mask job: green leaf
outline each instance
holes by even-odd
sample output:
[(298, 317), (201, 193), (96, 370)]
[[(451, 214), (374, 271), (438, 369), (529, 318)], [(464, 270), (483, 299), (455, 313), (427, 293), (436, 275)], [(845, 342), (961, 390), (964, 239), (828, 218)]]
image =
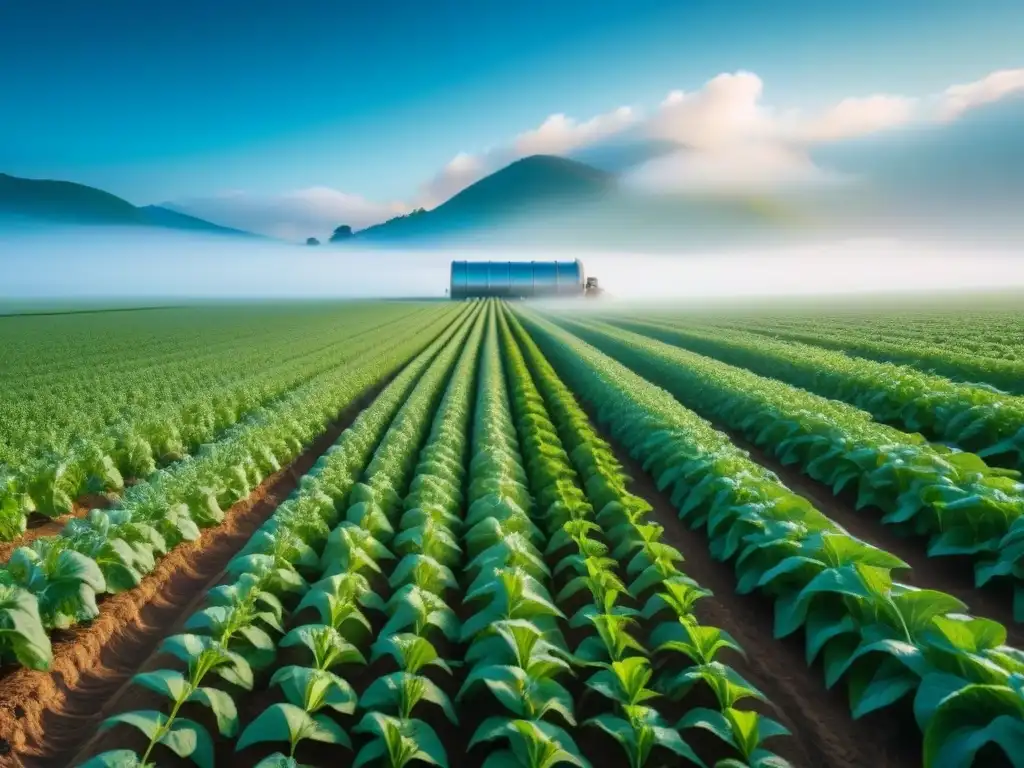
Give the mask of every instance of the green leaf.
[(365, 658), (355, 646), (343, 637), (339, 631), (333, 627), (320, 624), (309, 624), (296, 627), (287, 633), (281, 640), (278, 645), (283, 648), (301, 645), (310, 651), (315, 668), (327, 669), (337, 665), (349, 663), (365, 664)]
[(646, 687), (652, 675), (649, 661), (642, 657), (632, 657), (619, 661), (614, 661), (609, 668), (596, 673), (587, 680), (586, 685), (610, 699), (623, 705), (638, 705), (659, 695)]
[(130, 750), (116, 750), (105, 752), (93, 757), (81, 764), (80, 768), (155, 768), (154, 764), (144, 764), (136, 753)]
[(288, 757), (281, 753), (275, 753), (258, 762), (254, 768), (314, 768), (311, 766), (304, 766), (299, 764), (294, 758)]
[(687, 712), (681, 720), (677, 723), (676, 728), (680, 731), (693, 728), (698, 728), (708, 731), (727, 744), (738, 749), (731, 723), (722, 712), (703, 707), (694, 707)]
[(856, 675), (849, 680), (849, 698), (853, 719), (858, 719), (866, 714), (893, 704), (918, 686), (920, 678), (895, 658), (890, 657), (883, 660), (869, 677)]
[(893, 594), (892, 599), (913, 637), (917, 637), (930, 628), (932, 620), (936, 617), (951, 613), (962, 613), (968, 610), (967, 605), (954, 597), (945, 593), (933, 590), (923, 589), (916, 589), (899, 594)]
[(392, 635), (380, 637), (374, 644), (371, 650), (371, 661), (375, 661), (385, 655), (391, 656), (402, 670), (412, 674), (416, 674), (428, 665), (434, 665), (451, 674), (451, 670), (447, 663), (439, 658), (435, 647), (427, 639), (411, 633), (401, 633)]
[(578, 747), (566, 731), (555, 725), (541, 721), (514, 720), (492, 717), (484, 721), (478, 728), (471, 739), (467, 749), (472, 749), (475, 745), (504, 738), (509, 739), (514, 752), (522, 754), (540, 754), (544, 756), (543, 766), (553, 766), (564, 761), (580, 768), (589, 768), (589, 764), (581, 754)]
[(189, 697), (189, 701), (204, 705), (214, 714), (217, 724), (219, 733), (226, 738), (232, 738), (237, 735), (239, 724), (237, 709), (234, 701), (229, 694), (218, 689), (207, 687), (199, 687)]
[(851, 614), (845, 611), (845, 607), (837, 607), (832, 610), (823, 607), (822, 609), (810, 610), (807, 615), (805, 653), (807, 664), (812, 664), (825, 645), (834, 638), (844, 634), (856, 633), (858, 629), (857, 622)]
[(12, 585), (0, 584), (0, 647), (11, 649), (19, 664), (30, 669), (41, 670), (48, 670), (52, 662), (52, 650), (50, 640), (42, 624), (36, 596), (21, 588)]
[(132, 683), (165, 695), (172, 701), (183, 701), (191, 692), (188, 682), (181, 673), (170, 670), (158, 670), (154, 672), (147, 672), (141, 673), (132, 678)]
[[(205, 728), (191, 720), (178, 717), (171, 722), (170, 727), (157, 742), (170, 749), (181, 758), (190, 759), (200, 768), (213, 768), (214, 764), (213, 742)], [(122, 713), (107, 718), (102, 725), (102, 729), (108, 729), (118, 724), (129, 725), (139, 730), (151, 740), (155, 738), (159, 730), (165, 727), (168, 721), (167, 716), (160, 712), (145, 710)]]
[(920, 729), (924, 732), (928, 723), (941, 702), (948, 696), (959, 691), (969, 685), (968, 681), (958, 676), (944, 673), (932, 673), (923, 677), (916, 693), (914, 703), (915, 718)]
[(383, 761), (395, 768), (400, 768), (413, 760), (417, 760), (443, 768), (447, 768), (447, 756), (442, 744), (435, 731), (426, 723), (417, 719), (401, 719), (375, 712), (368, 712), (353, 730), (357, 733), (366, 733), (379, 737), (363, 748), (356, 757), (353, 768)]
[(361, 708), (371, 710), (394, 708), (402, 718), (408, 718), (418, 702), (425, 701), (439, 706), (450, 721), (457, 724), (458, 720), (447, 695), (429, 678), (404, 672), (396, 672), (376, 679), (364, 692), (358, 701)]
[(270, 681), (270, 686), (280, 685), (288, 702), (311, 713), (326, 707), (343, 714), (351, 714), (355, 711), (357, 700), (356, 694), (349, 683), (337, 675), (327, 670), (290, 665), (277, 669)]
[(759, 743), (759, 716), (756, 712), (729, 707), (723, 712), (729, 722), (737, 745), (740, 751), (744, 756), (749, 757), (757, 747)]
[(988, 743), (997, 744), (1011, 761), (1017, 761), (1024, 752), (1024, 698), (1008, 687), (988, 685), (970, 685), (948, 696), (939, 704), (925, 732), (923, 762), (926, 768), (955, 768), (972, 764), (975, 754)]
[(183, 758), (189, 758), (200, 768), (212, 768), (214, 764), (214, 753), (213, 742), (207, 731), (199, 723), (179, 717), (173, 721), (170, 731), (161, 738), (160, 743), (171, 749), (174, 753)]
[(240, 751), (254, 744), (265, 742), (286, 742), (293, 745), (305, 739), (326, 743), (339, 745), (351, 749), (351, 741), (341, 728), (328, 718), (321, 715), (315, 716), (292, 704), (286, 703), (276, 703), (266, 709), (245, 728), (236, 745), (236, 751)]

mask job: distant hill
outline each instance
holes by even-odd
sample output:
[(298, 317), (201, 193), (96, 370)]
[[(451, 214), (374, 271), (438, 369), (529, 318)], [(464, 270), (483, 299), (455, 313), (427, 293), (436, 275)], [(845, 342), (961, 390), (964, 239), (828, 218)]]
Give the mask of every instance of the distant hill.
[(67, 181), (24, 179), (0, 173), (0, 210), (9, 214), (17, 214), (80, 223), (137, 223), (138, 213), (136, 207), (116, 196), (98, 189)]
[(516, 161), (466, 188), (431, 211), (417, 211), (359, 231), (350, 241), (384, 241), (446, 236), (481, 228), (507, 224), (513, 219), (548, 210), (555, 206), (573, 206), (597, 200), (615, 190), (615, 179), (613, 175), (576, 161), (556, 156), (536, 155)]
[[(790, 231), (803, 223), (787, 205), (758, 199), (727, 199), (678, 196), (651, 196), (620, 188), (616, 175), (576, 160), (539, 154), (519, 160), (478, 181), (433, 210), (420, 210), (359, 231), (344, 242), (353, 245), (433, 246), (465, 243), (527, 247), (534, 246), (661, 250), (677, 250), (684, 244), (699, 246), (712, 245), (722, 239), (741, 240), (746, 233), (754, 240)], [(668, 148), (648, 143), (621, 147), (617, 159), (644, 162)]]
[(30, 179), (0, 173), (0, 216), (10, 220), (29, 220), (76, 224), (147, 226), (237, 235), (250, 235), (242, 231), (219, 226), (201, 219), (183, 214), (158, 206), (137, 207), (116, 195), (85, 185), (67, 181)]
[(206, 220), (161, 206), (152, 205), (141, 207), (137, 209), (146, 223), (155, 226), (236, 235), (256, 237), (258, 235), (240, 230), (215, 224)]

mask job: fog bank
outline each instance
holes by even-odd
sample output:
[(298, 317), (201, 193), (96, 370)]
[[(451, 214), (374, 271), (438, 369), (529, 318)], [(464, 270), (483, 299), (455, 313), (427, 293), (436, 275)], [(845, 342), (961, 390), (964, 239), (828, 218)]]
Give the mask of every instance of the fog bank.
[(44, 229), (0, 232), (0, 299), (52, 299), (192, 297), (202, 298), (303, 297), (443, 297), (448, 286), (451, 258), (508, 260), (583, 259), (587, 275), (594, 275), (611, 295), (622, 299), (844, 294), (848, 293), (1004, 289), (1024, 288), (1024, 255), (1020, 251), (878, 239), (834, 241), (796, 247), (678, 254), (588, 253), (562, 249), (519, 251), (504, 249), (419, 250), (411, 251), (358, 249), (325, 245), (311, 247), (222, 236), (197, 236), (189, 233), (93, 228)]

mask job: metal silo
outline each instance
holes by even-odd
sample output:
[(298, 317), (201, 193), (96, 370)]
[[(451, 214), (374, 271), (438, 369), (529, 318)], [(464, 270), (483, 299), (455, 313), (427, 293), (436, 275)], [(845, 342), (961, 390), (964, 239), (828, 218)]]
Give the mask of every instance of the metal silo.
[(510, 297), (533, 296), (535, 285), (535, 279), (533, 263), (529, 262), (514, 262), (509, 264), (510, 270), (510, 276), (509, 293)]
[(453, 261), (451, 267), (451, 285), (450, 294), (453, 299), (476, 297), (502, 297), (509, 298), (584, 295), (586, 280), (583, 265), (579, 259), (572, 262), (479, 262)]
[(452, 299), (465, 297), (467, 295), (467, 262), (463, 261), (453, 261), (451, 265), (451, 284), (450, 295)]

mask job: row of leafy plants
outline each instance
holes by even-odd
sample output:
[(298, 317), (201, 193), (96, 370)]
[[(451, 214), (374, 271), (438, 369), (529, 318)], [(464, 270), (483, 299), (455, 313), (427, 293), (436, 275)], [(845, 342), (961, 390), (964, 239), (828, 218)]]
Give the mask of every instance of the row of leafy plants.
[[(153, 382), (132, 398), (131, 406), (118, 412), (111, 422), (80, 432), (65, 448), (39, 451), (0, 468), (0, 540), (12, 541), (25, 532), (28, 517), (33, 511), (50, 517), (72, 512), (75, 502), (87, 495), (124, 491), (125, 479), (145, 479), (162, 466), (189, 456), (261, 408), (266, 408), (295, 389), (373, 348), (393, 324), (397, 335), (422, 324), (421, 311), (396, 315), (383, 309), (368, 309), (328, 342), (315, 338), (294, 340), (289, 350), (275, 350), (278, 360), (253, 360), (240, 380), (238, 367), (230, 367), (219, 376), (202, 377), (204, 370), (193, 361), (183, 360), (142, 373)], [(99, 390), (87, 406), (70, 397), (52, 415), (56, 419), (64, 409), (102, 410), (96, 401), (107, 394)], [(10, 427), (3, 434), (21, 434), (27, 430), (12, 422), (12, 414), (0, 411), (0, 423)], [(223, 353), (228, 365), (246, 362), (245, 348)], [(48, 396), (60, 390), (60, 382), (43, 384)], [(178, 368), (196, 366), (196, 374), (178, 373)]]
[[(784, 766), (789, 764), (764, 746), (765, 740), (788, 733), (782, 725), (749, 706), (752, 702), (760, 708), (771, 708), (765, 696), (725, 660), (730, 653), (745, 657), (744, 651), (725, 630), (702, 624), (695, 612), (698, 601), (713, 594), (684, 573), (681, 553), (662, 541), (665, 528), (650, 518), (651, 504), (627, 490), (628, 478), (611, 447), (596, 431), (585, 412), (511, 312), (506, 318), (550, 417), (543, 432), (556, 436), (598, 514), (562, 525), (563, 536), (573, 535), (581, 557), (574, 569), (579, 573), (567, 584), (560, 597), (586, 586), (597, 605), (614, 604), (613, 590), (641, 609), (618, 608), (622, 623), (647, 622), (649, 651), (624, 640), (613, 645), (646, 661), (629, 661), (642, 672), (648, 657), (656, 672), (654, 690), (675, 701), (692, 701), (707, 693), (716, 707), (691, 706), (675, 727), (684, 734), (694, 729), (705, 729), (720, 741), (729, 754), (714, 764), (733, 766)], [(626, 574), (633, 579), (627, 587), (617, 574), (617, 563), (626, 563)], [(640, 745), (655, 741), (634, 725)], [(607, 540), (616, 546), (606, 553), (596, 541)], [(642, 708), (626, 712), (645, 715)]]
[(5, 364), (0, 373), (0, 423), (14, 430), (0, 446), (0, 462), (17, 467), (41, 452), (65, 453), (77, 437), (104, 434), (120, 422), (146, 422), (173, 411), (196, 393), (220, 390), (277, 368), (284, 373), (289, 360), (300, 368), (304, 357), (317, 355), (384, 324), (432, 311), (424, 304), (388, 304), (381, 302), (316, 307), (262, 305), (182, 308), (152, 312), (87, 314), (77, 318), (22, 318), (6, 321), (0, 329)]
[[(374, 632), (368, 611), (378, 620), (396, 601), (385, 602), (378, 594), (384, 586), (380, 562), (392, 554), (377, 536), (390, 529), (387, 516), (402, 502), (392, 483), (408, 472), (460, 344), (479, 336), (480, 316), (477, 312), (455, 332), (438, 338), (398, 375), (303, 478), (298, 489), (256, 533), (227, 569), (232, 581), (211, 591), (207, 604), (185, 624), (186, 633), (168, 638), (161, 649), (177, 659), (176, 667), (138, 674), (132, 681), (168, 699), (165, 709), (122, 712), (106, 720), (103, 729), (127, 726), (142, 732), (146, 740), (143, 749), (111, 749), (90, 759), (85, 765), (123, 768), (156, 765), (157, 747), (165, 748), (203, 768), (215, 765), (214, 732), (237, 751), (268, 744), (288, 745), (260, 761), (260, 766), (298, 766), (295, 755), (300, 745), (314, 743), (349, 749), (352, 740), (336, 719), (355, 713), (358, 695), (342, 674), (367, 664), (364, 651)], [(243, 729), (237, 702), (247, 698), (266, 704), (255, 694), (268, 689), (280, 700), (267, 704)], [(198, 711), (201, 719), (183, 716)]]
[[(267, 706), (243, 728), (239, 712), (218, 719), (224, 737), (242, 752), (265, 742), (283, 742), (288, 748), (264, 758), (260, 766), (294, 765), (301, 745), (320, 762), (337, 760), (337, 749), (353, 745), (349, 733), (364, 740), (352, 764), (402, 766), (414, 760), (440, 765), (449, 764), (437, 722), (474, 720), (473, 712), (502, 712), (478, 721), (466, 746), (497, 742), (486, 765), (587, 765), (566, 727), (575, 725), (572, 696), (557, 680), (573, 678), (576, 667), (590, 672), (587, 688), (609, 703), (590, 722), (621, 739), (632, 765), (644, 765), (657, 745), (700, 763), (675, 730), (662, 724), (651, 704), (650, 663), (625, 626), (633, 621), (614, 600), (582, 606), (574, 621), (593, 626), (575, 654), (569, 654), (557, 623), (565, 620), (545, 586), (553, 578), (545, 562), (568, 548), (565, 568), (576, 573), (562, 591), (586, 593), (619, 578), (610, 572), (588, 582), (578, 563), (608, 561), (593, 551), (599, 541), (586, 535), (571, 537), (583, 517), (564, 512), (593, 513), (580, 488), (568, 480), (573, 472), (563, 451), (556, 483), (540, 486), (541, 499), (551, 499), (551, 516), (538, 516), (525, 483), (544, 479), (545, 454), (559, 445), (544, 438), (554, 427), (527, 433), (528, 471), (520, 458), (492, 317), (483, 349), (472, 433), (473, 457), (465, 474), (473, 367), (479, 346), (479, 325), (456, 365), (415, 469), (416, 450), (450, 362), (442, 352), (417, 384), (362, 471), (369, 447), (394, 408), (382, 407), (391, 388), (359, 418), (339, 444), (357, 446), (342, 467), (333, 450), (329, 499), (346, 497), (344, 518), (330, 534), (300, 532), (314, 554), (278, 543), (280, 580), (302, 595), (295, 609), (277, 611), (277, 659), (258, 668), (247, 639), (227, 638), (253, 669), (255, 691), (266, 678), (285, 700)], [(214, 749), (210, 730), (172, 705), (166, 720), (149, 712), (122, 713), (108, 723), (138, 727), (150, 738), (146, 750), (107, 752), (91, 765), (138, 765), (154, 758), (154, 744), (162, 744), (202, 766), (212, 764)], [(693, 710), (692, 723), (757, 751), (759, 727), (768, 738), (770, 720), (729, 707), (726, 714)], [(686, 687), (718, 673), (723, 694), (738, 699), (751, 695), (713, 657), (728, 640), (693, 621), (684, 626), (702, 639), (709, 666)], [(518, 371), (508, 373), (521, 426), (546, 417), (535, 389), (532, 414), (522, 407), (531, 382), (520, 357)], [(664, 582), (656, 566), (657, 540), (640, 528), (628, 548), (645, 554), (633, 557), (653, 587)], [(262, 571), (254, 555), (267, 553), (269, 542), (255, 538), (231, 571), (252, 574)], [(674, 599), (695, 601), (699, 597), (666, 585), (662, 597), (652, 594), (648, 611), (654, 616)], [(455, 571), (464, 574), (466, 619), (461, 623), (451, 605), (461, 591)], [(562, 544), (549, 544), (534, 518), (561, 532)], [(188, 622), (193, 631), (227, 623), (200, 618)], [(369, 650), (370, 675), (367, 686), (355, 682), (366, 659)], [(509, 331), (501, 328), (507, 354), (516, 357)], [(186, 696), (187, 688), (166, 695), (176, 702)], [(327, 751), (311, 752), (309, 741), (327, 745)], [(301, 567), (320, 567), (319, 582)], [(675, 620), (656, 630), (671, 636)], [(466, 488), (467, 519), (459, 518)], [(322, 514), (339, 506), (323, 500)], [(395, 491), (408, 486), (403, 505)], [(314, 611), (320, 624), (303, 621)]]
[(950, 351), (980, 357), (999, 359), (1019, 359), (1024, 356), (1024, 328), (1021, 324), (1019, 312), (986, 310), (979, 312), (964, 311), (948, 306), (945, 311), (924, 313), (914, 311), (893, 314), (872, 312), (845, 316), (817, 315), (813, 317), (774, 317), (762, 326), (765, 330), (814, 331), (823, 335), (849, 333), (877, 340), (914, 346), (940, 347)]
[[(1024, 395), (1024, 361), (1017, 359), (1000, 359), (978, 355), (967, 350), (953, 349), (944, 346), (888, 340), (867, 332), (819, 331), (812, 322), (800, 328), (787, 329), (746, 322), (738, 325), (766, 336), (792, 340), (840, 351), (865, 358), (908, 365), (959, 381), (987, 384), (1005, 392)], [(947, 333), (950, 326), (946, 323)]]
[[(707, 731), (718, 739), (715, 764), (735, 766), (784, 766), (789, 764), (764, 746), (764, 741), (788, 733), (778, 722), (747, 706), (752, 700), (767, 703), (763, 695), (723, 659), (730, 653), (742, 656), (742, 648), (722, 629), (701, 624), (695, 613), (696, 602), (710, 595), (681, 570), (682, 554), (662, 540), (664, 528), (648, 518), (651, 505), (626, 490), (627, 479), (607, 443), (600, 439), (573, 397), (513, 318), (514, 334), (503, 321), (505, 356), (520, 437), (527, 456), (527, 472), (536, 498), (547, 508), (539, 515), (550, 535), (546, 555), (555, 562), (554, 574), (562, 584), (556, 603), (587, 595), (568, 623), (585, 636), (575, 646), (573, 661), (583, 666), (587, 689), (611, 700), (613, 712), (596, 714), (582, 724), (596, 726), (620, 744), (632, 768), (682, 759), (699, 766), (705, 763), (679, 732)], [(673, 727), (659, 712), (667, 699), (687, 711)], [(713, 707), (695, 705), (707, 700)]]
[(533, 312), (519, 311), (523, 324), (562, 378), (593, 410), (597, 418), (672, 498), (683, 522), (707, 532), (713, 557), (734, 563), (739, 593), (761, 592), (775, 601), (775, 635), (782, 638), (803, 629), (808, 663), (820, 662), (828, 688), (845, 679), (852, 714), (856, 718), (909, 699), (922, 734), (925, 766), (970, 766), (978, 752), (989, 743), (1001, 748), (1007, 759), (1020, 765), (1024, 744), (1024, 652), (1005, 645), (1006, 628), (991, 620), (970, 616), (965, 605), (946, 593), (914, 588), (896, 581), (891, 572), (908, 567), (896, 557), (849, 535), (736, 447), (724, 436), (666, 392), (570, 333)]
[(99, 615), (98, 596), (126, 591), (137, 586), (167, 552), (180, 543), (197, 539), (201, 529), (219, 524), (230, 505), (248, 496), (263, 479), (292, 460), (361, 394), (391, 374), (434, 339), (444, 342), (466, 322), (465, 312), (454, 319), (445, 316), (402, 336), (383, 334), (375, 348), (295, 392), (235, 428), (227, 437), (168, 469), (159, 471), (147, 483), (131, 488), (117, 509), (92, 511), (84, 518), (69, 521), (59, 535), (36, 539), (30, 546), (17, 548), (0, 572), (0, 616), (9, 630), (0, 637), (2, 658), (36, 669), (48, 669), (52, 653), (47, 630), (68, 628)]
[[(883, 511), (882, 522), (909, 533), (927, 537), (929, 556), (968, 556), (975, 561), (976, 583), (981, 586), (998, 576), (1010, 579), (1014, 586), (1016, 620), (1024, 620), (1024, 547), (1021, 526), (1013, 526), (1024, 514), (1024, 486), (1017, 471), (990, 467), (979, 456), (928, 443), (921, 435), (904, 433), (873, 421), (867, 413), (845, 403), (829, 400), (789, 385), (622, 329), (597, 322), (567, 324), (588, 341), (678, 397), (696, 412), (739, 433), (777, 456), (783, 464), (795, 464), (813, 479), (828, 485), (837, 495), (849, 486), (857, 489), (856, 508), (873, 507)], [(1017, 542), (1017, 547), (1007, 546), (1007, 538)]]
[(645, 335), (799, 387), (826, 397), (847, 402), (871, 414), (875, 419), (975, 452), (983, 458), (1005, 456), (1016, 465), (1024, 468), (1024, 397), (994, 392), (989, 388), (969, 385), (907, 367), (855, 357), (797, 342), (787, 342), (737, 330), (689, 327), (676, 320), (668, 321), (607, 317), (611, 323)]

